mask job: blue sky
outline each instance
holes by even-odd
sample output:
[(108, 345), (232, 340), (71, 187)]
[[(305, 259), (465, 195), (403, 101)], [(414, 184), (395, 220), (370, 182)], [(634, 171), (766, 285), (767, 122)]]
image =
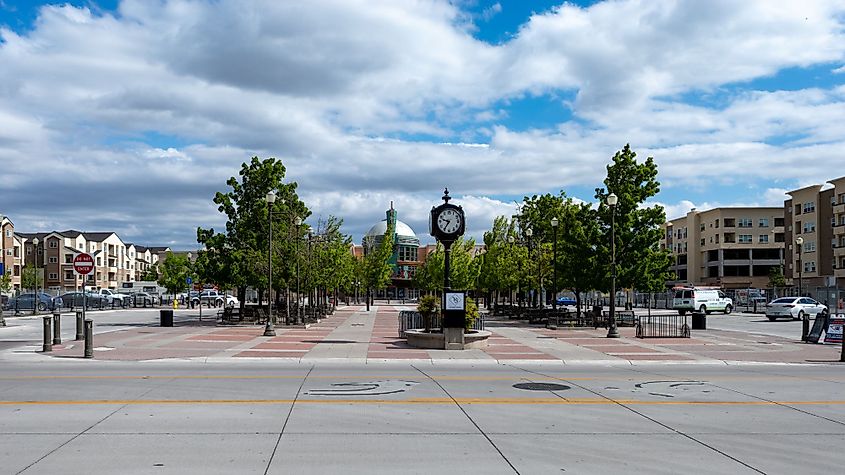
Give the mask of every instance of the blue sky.
[(393, 200), (402, 218), (425, 240), (426, 212), (447, 186), (469, 212), (470, 233), (479, 237), (497, 215), (510, 215), (522, 196), (563, 190), (570, 196), (590, 202), (612, 155), (628, 142), (641, 158), (655, 157), (662, 187), (654, 202), (665, 206), (670, 219), (696, 207), (781, 204), (787, 191), (844, 175), (845, 61), (845, 6), (835, 1), (624, 0), (609, 2), (434, 0), (423, 2), (380, 1), (170, 0), (75, 1), (58, 3), (0, 0), (0, 162), (6, 167), (1, 214), (10, 216), (21, 232), (74, 228), (92, 231), (115, 230), (128, 241), (186, 249), (194, 246), (195, 228), (223, 225), (210, 199), (251, 155), (282, 158), (316, 219), (330, 215), (344, 217), (346, 230), (357, 242)]

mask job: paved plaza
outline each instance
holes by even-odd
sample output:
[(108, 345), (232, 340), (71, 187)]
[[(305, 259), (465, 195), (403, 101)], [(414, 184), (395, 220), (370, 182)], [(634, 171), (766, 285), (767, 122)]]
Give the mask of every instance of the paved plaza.
[[(772, 328), (794, 328), (793, 338), (783, 331), (774, 334), (725, 329), (692, 330), (692, 338), (635, 338), (633, 327), (620, 327), (620, 339), (607, 339), (605, 329), (566, 327), (553, 330), (516, 320), (500, 319), (488, 320), (487, 327), (492, 333), (487, 348), (458, 351), (429, 350), (410, 347), (399, 335), (399, 312), (413, 307), (400, 305), (376, 305), (368, 312), (364, 306), (342, 306), (331, 316), (307, 327), (277, 327), (275, 337), (263, 337), (264, 327), (259, 325), (220, 326), (206, 310), (205, 320), (200, 322), (197, 310), (176, 310), (176, 327), (160, 328), (155, 321), (133, 325), (133, 313), (113, 312), (125, 321), (98, 324), (98, 314), (92, 315), (97, 331), (94, 350), (96, 359), (141, 361), (180, 358), (207, 360), (238, 358), (280, 359), (305, 362), (321, 360), (360, 362), (403, 360), (438, 362), (465, 360), (483, 363), (499, 363), (511, 361), (555, 362), (566, 364), (582, 363), (631, 364), (642, 362), (723, 363), (738, 362), (816, 363), (839, 362), (840, 351), (837, 345), (808, 344), (801, 342), (799, 322), (776, 322)], [(14, 349), (16, 355), (43, 358), (73, 359), (83, 356), (83, 343), (67, 338), (50, 353), (41, 354), (39, 341)], [(762, 319), (758, 316), (736, 315), (724, 317), (713, 315), (710, 320), (722, 319), (726, 324), (739, 320)], [(71, 337), (72, 318), (65, 319), (65, 333)], [(157, 310), (146, 310), (147, 318), (155, 317)]]
[(335, 314), (310, 327), (277, 327), (276, 337), (263, 337), (263, 326), (221, 326), (192, 310), (177, 310), (174, 328), (158, 327), (158, 309), (90, 313), (96, 328), (94, 359), (82, 359), (83, 347), (68, 324), (62, 330), (63, 342), (48, 353), (41, 352), (39, 317), (13, 317), (0, 332), (0, 472), (19, 474), (59, 473), (76, 474), (274, 474), (303, 473), (524, 474), (841, 473), (837, 448), (845, 444), (845, 365), (838, 363), (840, 346), (807, 344), (789, 336), (800, 329), (800, 322), (769, 323), (758, 315), (714, 316), (708, 330), (694, 330), (690, 339), (636, 339), (631, 328), (621, 328), (622, 338), (606, 339), (606, 329), (550, 328), (507, 319), (489, 321), (490, 345), (483, 349), (454, 351), (411, 349), (398, 335), (398, 312), (411, 306), (377, 305), (369, 312), (362, 306), (340, 307)]

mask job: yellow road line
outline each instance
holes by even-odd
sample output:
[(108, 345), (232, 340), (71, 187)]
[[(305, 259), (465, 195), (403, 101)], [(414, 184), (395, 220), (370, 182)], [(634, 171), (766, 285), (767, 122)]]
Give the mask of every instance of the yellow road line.
[(42, 406), (65, 405), (212, 405), (235, 404), (293, 404), (358, 405), (416, 405), (461, 404), (508, 405), (611, 405), (615, 404), (636, 405), (679, 405), (702, 406), (763, 406), (786, 405), (845, 405), (845, 400), (768, 401), (678, 401), (625, 399), (611, 400), (600, 398), (567, 399), (555, 398), (455, 398), (414, 398), (402, 400), (376, 399), (341, 399), (328, 398), (324, 399), (161, 399), (139, 400), (52, 400), (0, 401), (0, 406)]
[[(61, 375), (39, 376), (20, 376), (0, 377), (0, 381), (9, 380), (42, 380), (65, 379), (73, 380), (86, 379), (102, 380), (151, 379), (256, 379), (301, 379), (305, 377), (305, 372), (300, 375), (174, 375), (169, 376), (163, 375), (139, 375), (135, 376), (123, 375)], [(433, 379), (443, 381), (447, 380), (458, 381), (512, 381), (519, 382), (527, 380), (534, 381), (559, 381), (563, 378), (567, 381), (585, 381), (598, 379), (591, 377), (565, 378), (543, 377), (535, 377), (527, 378), (523, 376), (442, 376), (430, 375)], [(327, 379), (343, 381), (352, 380), (359, 380), (424, 378), (421, 374), (406, 374), (378, 375), (380, 374), (364, 375), (310, 375), (307, 379)]]

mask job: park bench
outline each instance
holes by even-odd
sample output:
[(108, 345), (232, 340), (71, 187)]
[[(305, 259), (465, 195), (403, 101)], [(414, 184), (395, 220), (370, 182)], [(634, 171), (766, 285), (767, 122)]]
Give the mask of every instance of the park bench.
[[(633, 310), (617, 310), (615, 313), (615, 318), (617, 326), (636, 326), (636, 317)], [(600, 324), (596, 324), (595, 327), (601, 326), (608, 327), (609, 323), (609, 311), (602, 311), (601, 320)]]

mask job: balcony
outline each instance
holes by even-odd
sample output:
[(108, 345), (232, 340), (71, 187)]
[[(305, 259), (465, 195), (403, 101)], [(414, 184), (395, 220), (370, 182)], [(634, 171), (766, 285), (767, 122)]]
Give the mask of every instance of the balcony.
[(833, 226), (833, 235), (836, 236), (845, 234), (845, 225), (841, 224), (840, 224)]
[(837, 257), (841, 256), (845, 256), (845, 246), (840, 245), (833, 248), (833, 256)]
[(837, 203), (832, 206), (833, 214), (845, 213), (845, 202), (841, 203)]

